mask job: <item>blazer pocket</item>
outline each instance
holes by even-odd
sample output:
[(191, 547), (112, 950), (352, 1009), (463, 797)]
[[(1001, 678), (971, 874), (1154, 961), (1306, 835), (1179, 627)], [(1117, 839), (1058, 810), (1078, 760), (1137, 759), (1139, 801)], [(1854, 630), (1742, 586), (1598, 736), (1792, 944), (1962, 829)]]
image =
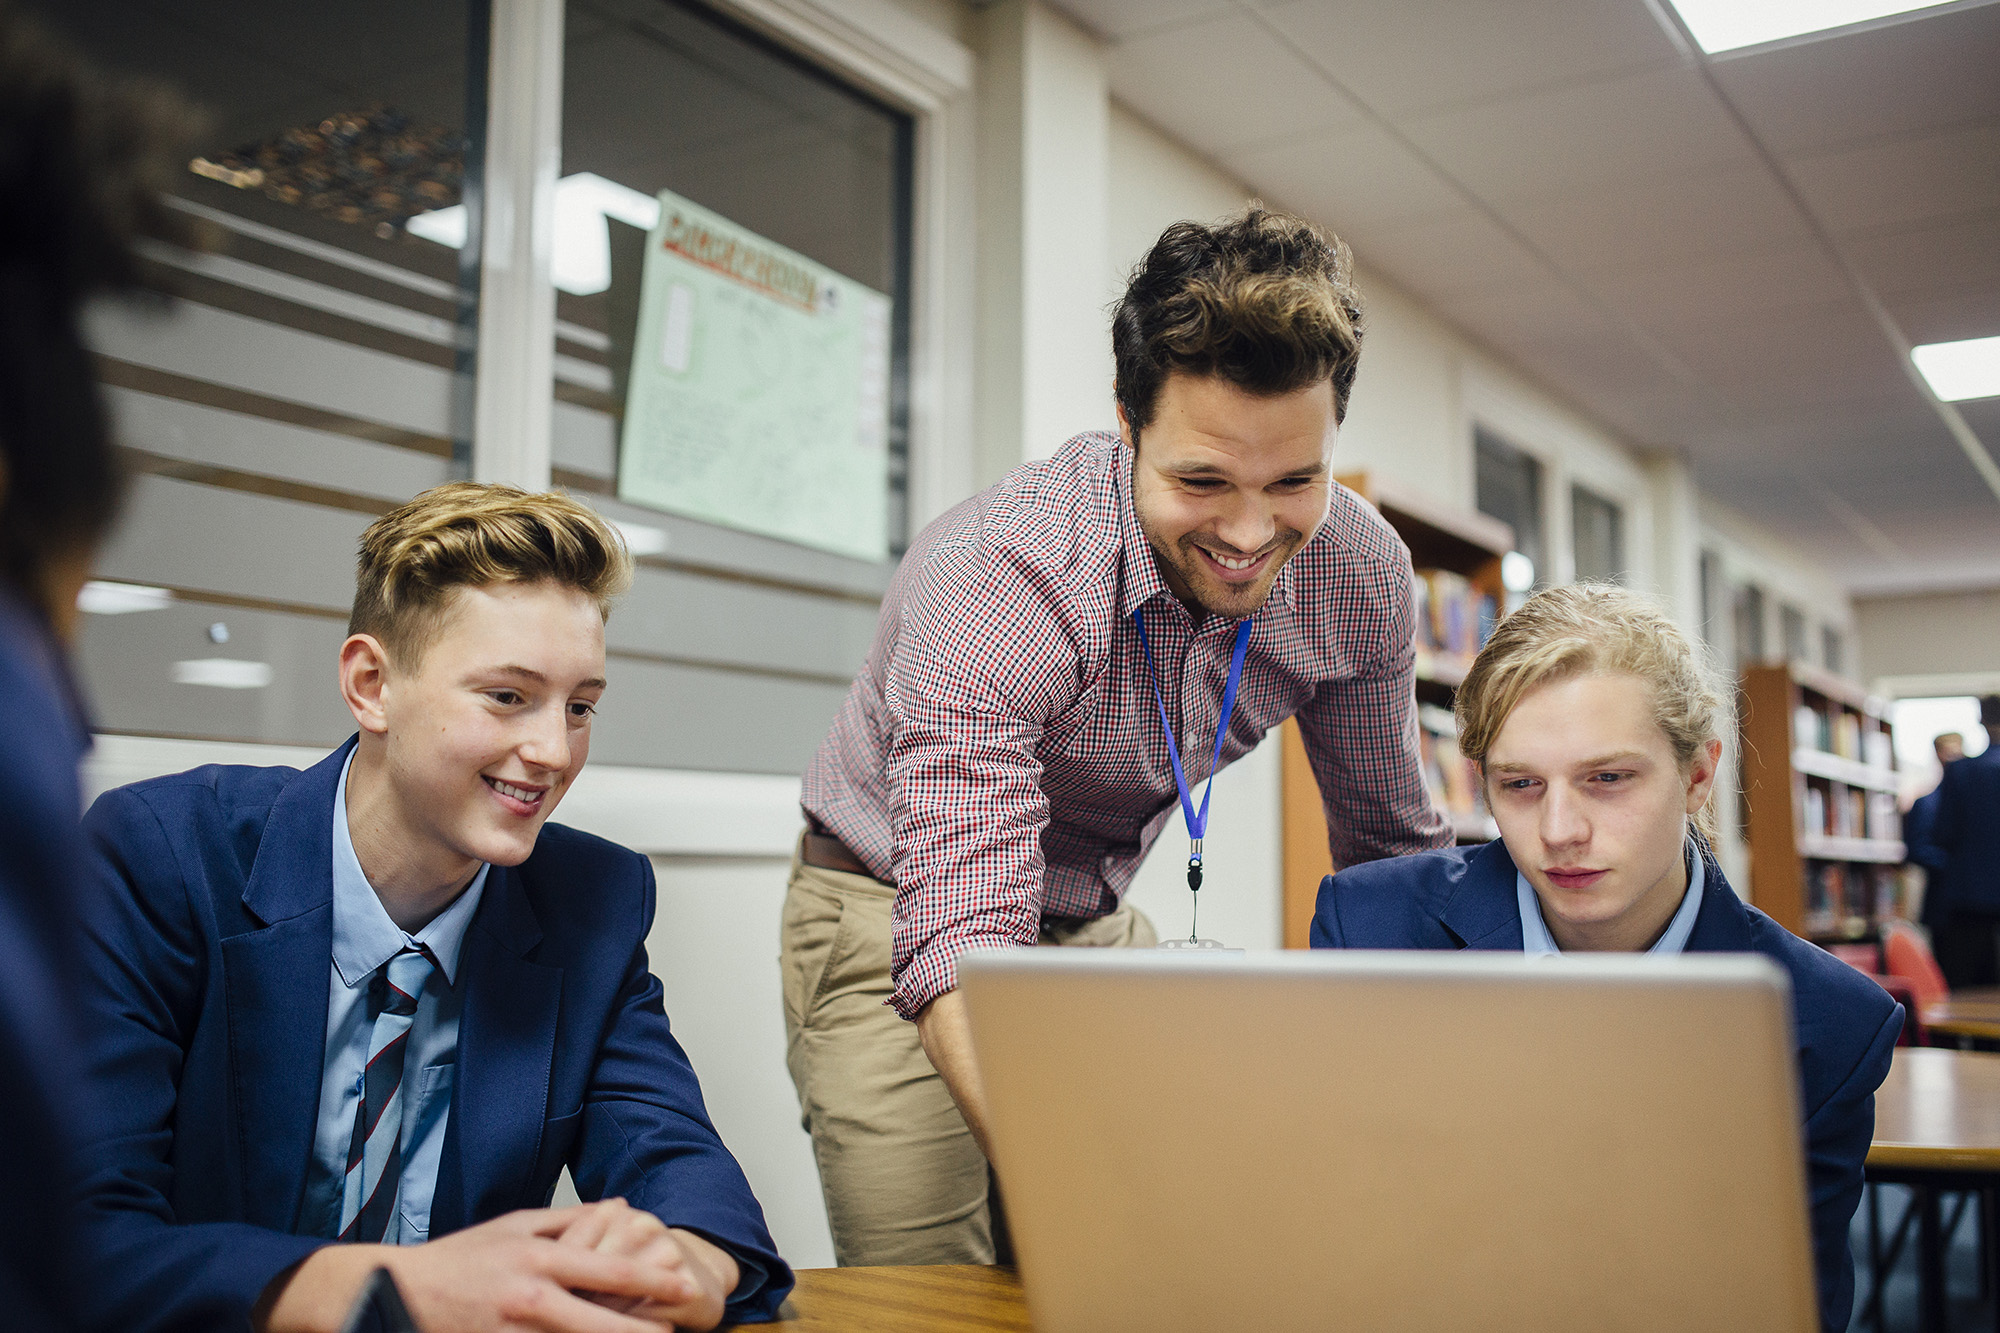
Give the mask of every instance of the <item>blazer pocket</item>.
[(547, 1207), (552, 1198), (561, 1170), (568, 1161), (583, 1114), (580, 1110), (571, 1114), (546, 1120), (531, 1182), (531, 1195), (540, 1198), (540, 1206)]

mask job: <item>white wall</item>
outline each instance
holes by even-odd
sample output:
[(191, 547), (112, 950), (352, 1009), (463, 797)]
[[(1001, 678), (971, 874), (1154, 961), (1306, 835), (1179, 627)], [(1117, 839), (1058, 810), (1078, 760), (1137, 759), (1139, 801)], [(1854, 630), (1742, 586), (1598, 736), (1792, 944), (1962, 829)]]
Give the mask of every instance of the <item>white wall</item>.
[[(1913, 693), (1916, 679), (2000, 675), (2000, 590), (1975, 591), (1858, 599), (1854, 603), (1862, 679), (1872, 682), (1888, 678), (1902, 678), (1907, 682), (1898, 693)], [(1979, 686), (1961, 683), (1941, 692), (1989, 692), (1994, 685)]]

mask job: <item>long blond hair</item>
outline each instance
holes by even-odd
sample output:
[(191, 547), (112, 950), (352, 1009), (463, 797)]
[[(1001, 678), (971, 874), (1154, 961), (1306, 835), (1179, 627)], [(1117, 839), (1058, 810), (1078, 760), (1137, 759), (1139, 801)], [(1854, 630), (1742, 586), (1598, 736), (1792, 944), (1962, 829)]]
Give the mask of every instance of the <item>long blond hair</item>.
[[(1652, 686), (1654, 716), (1685, 774), (1711, 740), (1721, 741), (1727, 713), (1723, 689), (1698, 650), (1654, 601), (1615, 584), (1588, 582), (1543, 590), (1502, 620), (1468, 672), (1455, 703), (1460, 753), (1481, 765), (1508, 716), (1529, 691), (1545, 684), (1591, 674), (1632, 674)], [(1713, 791), (1691, 820), (1707, 851), (1717, 835)]]

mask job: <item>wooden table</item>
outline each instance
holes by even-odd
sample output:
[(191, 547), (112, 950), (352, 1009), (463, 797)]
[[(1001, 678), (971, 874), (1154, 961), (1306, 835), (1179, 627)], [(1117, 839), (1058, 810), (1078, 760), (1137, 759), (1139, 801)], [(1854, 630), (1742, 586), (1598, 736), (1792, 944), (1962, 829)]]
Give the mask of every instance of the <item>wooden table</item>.
[(1947, 1000), (1924, 1009), (1922, 1016), (1925, 1026), (1934, 1034), (1996, 1041), (2000, 1041), (2000, 997), (1987, 998), (1983, 993), (1955, 993)]
[[(1939, 1190), (1972, 1190), (1988, 1197), (2000, 1183), (2000, 1054), (1906, 1046), (1895, 1051), (1890, 1074), (1877, 1094), (1875, 1135), (1865, 1166), (1870, 1182), (1910, 1185), (1917, 1191), (1920, 1262), (1920, 1316), (1926, 1333), (1945, 1327), (1944, 1240)], [(1870, 1297), (1879, 1328), (1882, 1263), (1879, 1251), (1871, 1256), (1874, 1284)], [(1984, 1203), (1988, 1265), (1994, 1264), (1995, 1241), (1992, 1207)], [(1871, 1249), (1880, 1229), (1871, 1197)]]
[(744, 1328), (794, 1330), (800, 1333), (1029, 1333), (1030, 1325), (1019, 1280), (1013, 1269), (994, 1266), (935, 1266), (927, 1267), (866, 1267), (800, 1270), (797, 1286), (774, 1323)]

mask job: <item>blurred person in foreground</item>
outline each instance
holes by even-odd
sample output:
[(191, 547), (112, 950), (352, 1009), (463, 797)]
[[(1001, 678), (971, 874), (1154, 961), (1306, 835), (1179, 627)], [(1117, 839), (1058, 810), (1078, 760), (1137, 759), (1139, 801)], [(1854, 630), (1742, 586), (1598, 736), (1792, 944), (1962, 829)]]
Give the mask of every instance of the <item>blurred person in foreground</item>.
[(1989, 738), (1986, 750), (1947, 766), (1939, 784), (1936, 814), (1927, 841), (1947, 867), (1947, 897), (1939, 925), (1934, 928), (1934, 951), (1947, 981), (1953, 989), (2000, 985), (2000, 696), (1988, 695), (1979, 699), (1980, 721)]
[(88, 1277), (64, 1203), (75, 1166), (69, 1132), (87, 1106), (72, 1065), (75, 910), (87, 862), (80, 834), (78, 764), (89, 743), (86, 717), (66, 659), (77, 625), (77, 600), (94, 552), (118, 511), (119, 473), (106, 415), (78, 324), (80, 308), (93, 294), (134, 289), (138, 279), (131, 244), (137, 231), (175, 234), (156, 189), (172, 169), (170, 150), (190, 126), (184, 107), (157, 89), (98, 81), (5, 5), (0, 5), (0, 716), (7, 726), (8, 761), (0, 773), (0, 1144), (0, 1321), (16, 1333), (75, 1328), (76, 1284)]
[[(1673, 621), (1639, 595), (1613, 585), (1585, 584), (1545, 590), (1507, 617), (1478, 655), (1455, 700), (1461, 752), (1475, 763), (1501, 839), (1481, 846), (1426, 853), (1349, 868), (1322, 881), (1311, 933), (1314, 948), (1496, 950), (1541, 954), (1607, 952), (1764, 954), (1784, 969), (1791, 983), (1804, 1152), (1821, 1327), (1827, 1333), (1848, 1328), (1855, 1279), (1848, 1230), (1861, 1196), (1874, 1125), (1874, 1094), (1887, 1075), (1904, 1014), (1873, 980), (1781, 927), (1735, 894), (1712, 855), (1713, 793), (1726, 713), (1721, 690)], [(1644, 1143), (1647, 1126), (1632, 1126), (1632, 1142)], [(1604, 1274), (1579, 1274), (1579, 1280), (1615, 1280)]]
[(1920, 914), (1922, 924), (1931, 931), (1934, 953), (1941, 946), (1941, 931), (1949, 916), (1950, 892), (1947, 880), (1949, 862), (1932, 838), (1938, 806), (1941, 800), (1943, 772), (1964, 756), (1964, 739), (1962, 733), (1950, 732), (1935, 736), (1933, 745), (1940, 769), (1939, 783), (1914, 801), (1904, 817), (1902, 826), (1908, 861), (1925, 869), (1925, 881)]

